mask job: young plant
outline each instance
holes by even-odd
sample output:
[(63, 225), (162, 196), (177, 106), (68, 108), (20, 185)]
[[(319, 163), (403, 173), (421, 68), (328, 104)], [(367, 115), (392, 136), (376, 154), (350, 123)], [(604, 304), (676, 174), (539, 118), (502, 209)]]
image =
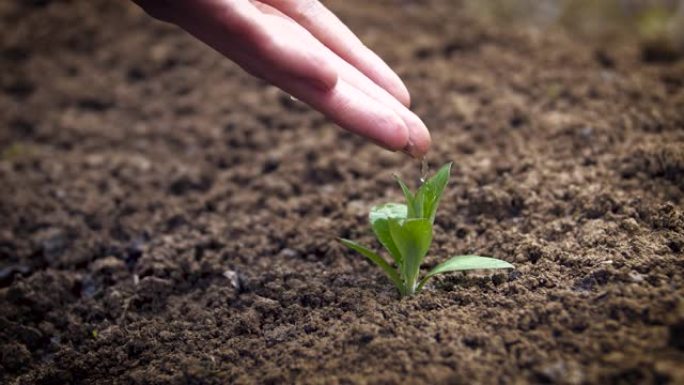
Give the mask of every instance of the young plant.
[(492, 258), (473, 255), (465, 255), (455, 256), (433, 268), (419, 280), (420, 267), (431, 245), (433, 225), (440, 199), (449, 179), (451, 163), (447, 163), (434, 176), (423, 183), (414, 195), (402, 180), (396, 177), (404, 195), (407, 204), (389, 203), (373, 207), (369, 215), (370, 224), (378, 240), (393, 259), (393, 266), (375, 252), (353, 241), (346, 239), (339, 239), (343, 244), (365, 256), (383, 270), (399, 291), (401, 296), (408, 296), (419, 292), (428, 280), (435, 275), (449, 272), (476, 269), (492, 269), (515, 268), (510, 263)]

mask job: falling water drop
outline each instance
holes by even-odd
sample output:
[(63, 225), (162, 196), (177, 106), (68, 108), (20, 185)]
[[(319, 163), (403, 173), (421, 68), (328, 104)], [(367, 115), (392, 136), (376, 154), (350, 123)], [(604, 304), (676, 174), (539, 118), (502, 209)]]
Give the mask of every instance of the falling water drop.
[(429, 170), (429, 166), (426, 157), (422, 157), (421, 159), (420, 180), (421, 184), (425, 183), (426, 178)]

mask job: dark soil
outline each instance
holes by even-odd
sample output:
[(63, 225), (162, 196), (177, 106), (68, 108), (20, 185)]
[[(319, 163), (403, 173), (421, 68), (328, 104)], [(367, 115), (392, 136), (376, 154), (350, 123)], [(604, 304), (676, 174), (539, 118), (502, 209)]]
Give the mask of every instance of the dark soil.
[(417, 181), (419, 165), (400, 154), (388, 153), (345, 132), (275, 89), (249, 77), (220, 56), (173, 27), (154, 21), (124, 1), (14, 1), (1, 2), (0, 80), (0, 382), (11, 384), (226, 384), (480, 384), (684, 384), (684, 61), (646, 63), (638, 47), (627, 44), (601, 47), (579, 42), (561, 32), (497, 28), (460, 15), (456, 1), (336, 1), (329, 5), (398, 70), (411, 88), (415, 109), (433, 131), (432, 169), (453, 159), (456, 169), (437, 218), (435, 238), (427, 267), (452, 254), (473, 252), (505, 259), (518, 267), (510, 272), (456, 274), (439, 278), (421, 294), (402, 301), (381, 272), (334, 241), (339, 235), (374, 244), (365, 216), (371, 205), (401, 198), (392, 173)]

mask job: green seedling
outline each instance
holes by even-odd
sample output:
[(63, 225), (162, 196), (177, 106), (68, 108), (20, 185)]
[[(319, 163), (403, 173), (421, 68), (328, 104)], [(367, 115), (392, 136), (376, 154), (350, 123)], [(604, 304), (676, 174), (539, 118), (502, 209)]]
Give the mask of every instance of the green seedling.
[(433, 176), (422, 184), (414, 195), (401, 179), (396, 177), (407, 203), (388, 203), (373, 207), (369, 214), (370, 224), (378, 240), (393, 259), (393, 265), (372, 250), (348, 239), (339, 239), (343, 244), (363, 255), (383, 270), (399, 291), (401, 296), (408, 296), (419, 292), (431, 277), (443, 273), (476, 269), (496, 269), (515, 268), (511, 264), (502, 260), (474, 255), (463, 255), (455, 256), (435, 267), (419, 279), (420, 267), (431, 245), (433, 225), (439, 202), (449, 179), (451, 163), (447, 163)]

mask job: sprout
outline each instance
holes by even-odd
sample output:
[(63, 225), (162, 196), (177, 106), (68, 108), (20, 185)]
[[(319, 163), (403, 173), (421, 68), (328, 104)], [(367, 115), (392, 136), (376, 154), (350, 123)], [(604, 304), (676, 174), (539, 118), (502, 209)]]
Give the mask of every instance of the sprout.
[(496, 269), (515, 268), (511, 264), (502, 260), (474, 255), (463, 255), (455, 256), (433, 268), (419, 280), (420, 267), (431, 245), (433, 225), (439, 202), (449, 179), (451, 162), (444, 166), (431, 178), (421, 185), (414, 195), (402, 180), (397, 178), (406, 200), (406, 204), (388, 203), (373, 207), (369, 214), (369, 221), (378, 240), (393, 259), (393, 266), (375, 252), (353, 241), (346, 239), (339, 239), (343, 244), (365, 256), (384, 271), (388, 277), (397, 288), (402, 296), (408, 296), (419, 292), (428, 280), (435, 275), (455, 271), (478, 269)]

